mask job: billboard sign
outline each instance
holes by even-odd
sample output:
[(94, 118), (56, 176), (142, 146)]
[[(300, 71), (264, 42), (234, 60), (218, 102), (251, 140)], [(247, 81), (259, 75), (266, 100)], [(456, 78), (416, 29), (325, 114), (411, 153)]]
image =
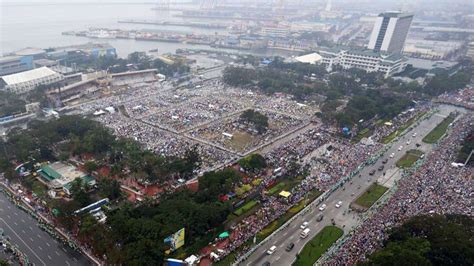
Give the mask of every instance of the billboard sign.
[(171, 235), (164, 239), (164, 243), (170, 246), (169, 252), (175, 251), (177, 249), (183, 246), (185, 242), (185, 228), (182, 228), (175, 233)]

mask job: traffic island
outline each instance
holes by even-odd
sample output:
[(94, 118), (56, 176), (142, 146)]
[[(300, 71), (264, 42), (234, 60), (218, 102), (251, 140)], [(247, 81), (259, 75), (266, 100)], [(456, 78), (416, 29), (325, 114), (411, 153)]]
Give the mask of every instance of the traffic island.
[(424, 154), (422, 151), (413, 149), (407, 151), (404, 156), (403, 156), (396, 162), (396, 166), (400, 168), (408, 168), (414, 165), (415, 162), (420, 159), (423, 158)]
[(364, 212), (368, 210), (388, 189), (388, 188), (383, 186), (376, 183), (373, 183), (367, 190), (352, 203), (351, 204), (350, 208), (356, 211), (363, 212)]
[(424, 142), (429, 144), (433, 144), (437, 142), (446, 132), (450, 124), (455, 120), (456, 116), (456, 115), (452, 113), (448, 116), (441, 122), (429, 133), (421, 140)]
[(312, 265), (335, 243), (343, 234), (343, 230), (335, 226), (326, 226), (313, 238), (305, 245), (303, 249), (300, 253), (296, 255), (296, 260), (293, 264), (293, 266), (303, 266)]

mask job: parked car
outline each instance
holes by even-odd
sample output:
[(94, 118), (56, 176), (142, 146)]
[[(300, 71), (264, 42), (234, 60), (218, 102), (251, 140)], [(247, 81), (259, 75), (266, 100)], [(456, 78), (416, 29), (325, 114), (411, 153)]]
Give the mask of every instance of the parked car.
[(326, 204), (322, 204), (319, 208), (320, 211), (324, 211), (327, 206)]
[(340, 208), (342, 205), (342, 201), (338, 201), (335, 205), (336, 208)]

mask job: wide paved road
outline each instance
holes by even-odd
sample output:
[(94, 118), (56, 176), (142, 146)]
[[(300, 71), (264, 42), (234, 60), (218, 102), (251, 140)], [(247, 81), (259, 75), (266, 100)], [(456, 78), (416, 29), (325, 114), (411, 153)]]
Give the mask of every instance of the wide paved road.
[[(415, 149), (416, 142), (422, 145), (418, 148), (427, 154), (431, 152), (432, 146), (422, 142), (422, 138), (427, 134), (452, 111), (457, 110), (462, 111), (462, 109), (444, 105), (439, 107), (440, 111), (427, 120), (423, 120), (419, 125), (394, 143), (390, 149), (373, 165), (367, 166), (361, 171), (361, 177), (355, 176), (352, 181), (345, 184), (344, 188), (337, 189), (324, 203), (328, 206), (323, 212), (319, 211), (319, 205), (294, 221), (285, 229), (273, 237), (266, 243), (259, 248), (246, 260), (239, 265), (261, 265), (268, 261), (272, 265), (291, 265), (296, 258), (296, 256), (303, 248), (305, 244), (309, 241), (324, 227), (331, 224), (331, 219), (334, 219), (337, 227), (344, 229), (344, 234), (348, 232), (361, 221), (359, 214), (352, 211), (348, 214), (349, 204), (353, 201), (371, 185), (376, 179), (381, 184), (388, 187), (393, 186), (394, 181), (400, 179), (400, 172), (395, 165), (398, 159), (402, 157), (408, 149)], [(300, 226), (305, 221), (309, 222), (310, 233), (308, 237), (304, 239), (300, 238), (301, 231)], [(388, 161), (384, 166), (385, 177), (378, 169), (384, 159), (388, 159)], [(271, 255), (267, 255), (266, 252), (271, 246), (277, 246), (276, 251)], [(295, 243), (294, 248), (289, 252), (285, 251), (286, 246), (290, 243)], [(321, 222), (317, 222), (316, 218), (319, 213), (323, 213), (324, 217)], [(335, 204), (339, 201), (343, 201), (342, 207), (336, 209)], [(375, 169), (376, 171), (375, 175), (371, 176), (368, 173)], [(391, 153), (394, 153), (394, 158), (389, 158)], [(410, 140), (410, 144), (406, 145), (408, 140)], [(416, 137), (412, 136), (416, 131)], [(397, 151), (401, 145), (401, 151)]]
[(37, 225), (37, 221), (28, 214), (18, 208), (6, 198), (4, 194), (0, 192), (0, 228), (3, 228), (5, 234), (13, 244), (18, 246), (20, 250), (26, 254), (30, 262), (36, 265), (60, 266), (79, 265), (93, 265), (83, 255), (72, 250), (54, 239), (47, 233), (40, 229)]

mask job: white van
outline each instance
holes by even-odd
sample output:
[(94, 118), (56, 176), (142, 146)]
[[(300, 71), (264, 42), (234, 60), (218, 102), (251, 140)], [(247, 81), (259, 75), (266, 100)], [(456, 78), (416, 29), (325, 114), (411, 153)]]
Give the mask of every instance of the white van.
[(274, 253), (277, 247), (276, 246), (272, 246), (271, 248), (270, 246), (270, 250), (269, 248), (266, 253), (269, 255), (270, 255)]
[(305, 221), (300, 227), (302, 229), (304, 229), (308, 226), (309, 222)]
[(307, 228), (303, 230), (300, 235), (301, 238), (306, 238), (309, 234), (310, 230), (311, 229)]

